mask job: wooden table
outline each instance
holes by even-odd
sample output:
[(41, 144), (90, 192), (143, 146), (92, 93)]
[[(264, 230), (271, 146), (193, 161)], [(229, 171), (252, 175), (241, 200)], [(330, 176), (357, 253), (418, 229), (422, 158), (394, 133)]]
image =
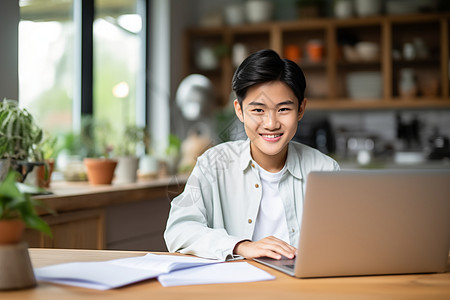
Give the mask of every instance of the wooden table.
[[(27, 290), (0, 292), (0, 299), (92, 299), (177, 299), (182, 300), (187, 299), (206, 300), (225, 299), (230, 300), (247, 299), (352, 299), (450, 299), (450, 259), (447, 273), (433, 274), (376, 276), (311, 279), (296, 279), (254, 262), (249, 262), (276, 276), (276, 280), (260, 282), (170, 287), (162, 287), (156, 278), (122, 288), (113, 290), (103, 291), (39, 282), (38, 287)], [(98, 261), (145, 255), (145, 252), (97, 250), (30, 249), (30, 255), (34, 267), (44, 266), (59, 263), (75, 261)]]

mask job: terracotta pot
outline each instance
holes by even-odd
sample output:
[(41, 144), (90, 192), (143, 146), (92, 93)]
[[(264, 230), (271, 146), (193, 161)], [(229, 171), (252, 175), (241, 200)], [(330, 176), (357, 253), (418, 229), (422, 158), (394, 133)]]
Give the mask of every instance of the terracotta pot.
[(312, 40), (308, 42), (307, 46), (307, 50), (310, 61), (314, 63), (318, 63), (322, 61), (324, 53), (324, 48), (323, 43), (319, 40)]
[(49, 188), (51, 181), (51, 177), (54, 167), (54, 161), (53, 159), (51, 160), (47, 160), (46, 162), (48, 169), (48, 171), (47, 176), (45, 170), (46, 166), (39, 166), (37, 169), (37, 185), (40, 187), (45, 188)]
[(114, 172), (117, 165), (117, 161), (112, 159), (98, 158), (85, 158), (84, 163), (86, 167), (88, 179), (89, 183), (94, 185), (105, 184), (111, 184), (114, 176)]
[(292, 44), (285, 46), (285, 54), (284, 52), (285, 58), (298, 63), (301, 59), (301, 50), (300, 46)]
[(23, 232), (25, 228), (25, 225), (22, 220), (18, 219), (12, 219), (10, 220), (0, 220), (0, 245), (15, 244), (19, 243), (21, 241)]

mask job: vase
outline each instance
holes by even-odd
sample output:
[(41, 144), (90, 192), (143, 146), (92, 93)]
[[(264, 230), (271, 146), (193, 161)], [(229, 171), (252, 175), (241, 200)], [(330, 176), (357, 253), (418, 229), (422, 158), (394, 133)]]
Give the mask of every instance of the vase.
[(258, 23), (270, 21), (272, 18), (274, 10), (274, 6), (272, 2), (268, 0), (248, 0), (245, 4), (245, 9), (247, 20), (251, 23)]
[(353, 1), (351, 0), (339, 0), (335, 2), (334, 7), (334, 13), (335, 17), (340, 18), (349, 18), (353, 16)]
[(12, 290), (36, 287), (36, 281), (28, 251), (28, 245), (24, 242), (15, 243), (4, 245), (0, 245), (0, 290)]
[(117, 166), (115, 172), (115, 183), (132, 183), (137, 181), (137, 172), (139, 164), (139, 158), (135, 156), (121, 156), (117, 158)]
[(399, 84), (399, 93), (402, 98), (412, 98), (416, 97), (418, 90), (418, 89), (415, 77), (414, 70), (412, 69), (406, 68), (401, 70)]
[(359, 17), (364, 17), (371, 16), (381, 14), (382, 4), (381, 0), (355, 0), (355, 4), (354, 2), (356, 12)]
[(0, 220), (0, 290), (6, 290), (27, 288), (34, 287), (36, 283), (31, 263), (28, 252), (28, 248), (27, 244), (21, 241), (25, 226), (24, 222), (20, 219), (13, 219), (9, 220)]

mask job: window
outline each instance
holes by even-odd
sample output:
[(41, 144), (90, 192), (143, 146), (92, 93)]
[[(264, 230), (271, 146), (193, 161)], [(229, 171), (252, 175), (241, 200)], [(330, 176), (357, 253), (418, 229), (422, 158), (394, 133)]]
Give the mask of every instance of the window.
[(74, 75), (74, 25), (71, 1), (61, 1), (57, 3), (53, 1), (20, 1), (21, 9), (21, 20), (19, 24), (19, 95), (20, 105), (28, 109), (44, 129), (55, 134), (58, 134), (72, 130), (72, 107)]
[[(54, 135), (77, 131), (82, 110), (81, 98), (83, 97), (79, 90), (81, 67), (77, 56), (81, 51), (81, 42), (77, 42), (79, 23), (86, 24), (86, 10), (77, 15), (74, 8), (90, 0), (19, 0), (21, 19), (19, 26), (19, 101), (21, 106), (27, 108), (45, 130)], [(138, 119), (145, 123), (145, 84), (146, 58), (144, 54), (146, 44), (145, 23), (146, 0), (95, 0), (94, 5), (94, 18), (92, 34), (93, 63), (89, 66), (93, 75), (88, 90), (92, 97), (84, 97), (83, 101), (89, 101), (90, 113), (97, 119), (108, 122), (112, 129), (112, 145), (120, 143), (120, 135), (127, 124), (135, 124)]]
[(119, 143), (124, 129), (126, 125), (135, 124), (136, 120), (136, 113), (137, 91), (140, 66), (142, 62), (141, 55), (141, 42), (140, 34), (142, 26), (141, 16), (137, 12), (137, 1), (127, 1), (127, 4), (119, 7), (113, 7), (95, 5), (95, 18), (93, 26), (93, 38), (94, 42), (93, 53), (93, 85), (93, 110), (94, 118), (107, 121), (111, 127), (113, 135), (113, 145)]

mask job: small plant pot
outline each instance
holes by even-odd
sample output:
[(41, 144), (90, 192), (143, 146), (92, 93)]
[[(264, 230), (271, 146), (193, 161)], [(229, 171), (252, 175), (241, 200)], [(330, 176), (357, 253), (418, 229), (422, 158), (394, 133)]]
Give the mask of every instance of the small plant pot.
[(28, 246), (24, 241), (12, 244), (4, 245), (0, 245), (0, 291), (7, 290), (14, 290), (32, 288), (36, 286), (36, 280), (33, 271), (33, 269), (28, 251)]
[(155, 156), (151, 155), (145, 155), (140, 158), (139, 168), (138, 172), (140, 178), (148, 179), (155, 178), (158, 176), (159, 168), (159, 162), (157, 158)]
[(137, 181), (137, 172), (139, 164), (139, 158), (135, 156), (122, 156), (118, 157), (118, 162), (117, 167), (115, 171), (115, 183), (132, 183)]
[(14, 219), (10, 220), (1, 220), (0, 223), (0, 245), (6, 245), (19, 243), (21, 241), (22, 237), (25, 227), (25, 225), (22, 220), (18, 219)]
[(43, 166), (39, 166), (37, 169), (37, 185), (40, 187), (45, 188), (49, 188), (50, 186), (52, 173), (54, 168), (54, 164), (55, 164), (54, 160), (47, 160)]
[(114, 172), (117, 165), (117, 161), (112, 159), (98, 158), (84, 158), (84, 162), (87, 172), (88, 180), (90, 184), (95, 185), (107, 184), (111, 184), (114, 176)]

